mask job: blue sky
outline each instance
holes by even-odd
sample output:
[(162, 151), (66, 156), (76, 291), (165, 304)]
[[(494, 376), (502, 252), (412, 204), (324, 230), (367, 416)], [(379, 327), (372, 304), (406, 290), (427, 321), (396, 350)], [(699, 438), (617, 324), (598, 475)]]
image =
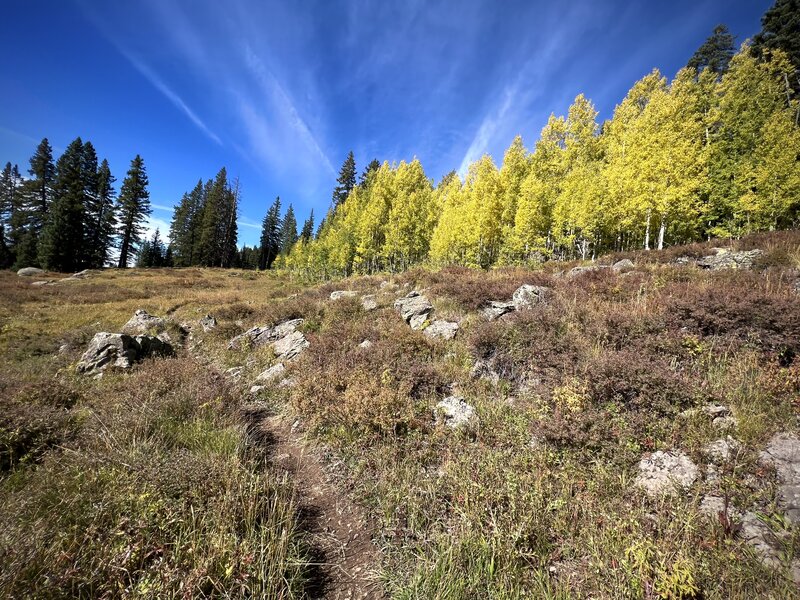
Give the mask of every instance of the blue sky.
[(517, 133), (532, 147), (550, 113), (562, 114), (581, 91), (593, 100), (605, 119), (635, 81), (655, 67), (672, 77), (719, 22), (727, 24), (739, 43), (760, 30), (760, 18), (772, 0), (641, 1), (565, 0), (357, 1), (155, 0), (4, 0), (0, 31), (0, 162), (17, 162), (24, 171), (39, 139), (47, 136), (59, 154), (76, 135), (91, 140), (121, 183), (132, 156), (142, 154), (151, 181), (152, 226), (167, 226), (175, 202), (201, 178), (212, 178), (222, 165), (241, 180), (240, 243), (256, 244), (262, 216), (276, 195), (293, 204), (301, 222), (312, 208), (319, 217), (327, 210), (338, 169), (351, 148), (360, 170), (371, 159), (398, 161), (418, 157), (434, 180), (488, 152), (498, 161)]

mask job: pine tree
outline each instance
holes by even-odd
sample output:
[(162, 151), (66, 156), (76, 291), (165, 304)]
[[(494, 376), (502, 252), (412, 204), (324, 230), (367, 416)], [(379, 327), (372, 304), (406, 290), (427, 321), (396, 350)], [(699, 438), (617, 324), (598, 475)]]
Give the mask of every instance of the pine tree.
[(0, 224), (8, 224), (12, 213), (17, 203), (17, 197), (21, 180), (17, 166), (7, 162), (0, 177)]
[(281, 198), (277, 196), (275, 200), (268, 210), (263, 220), (259, 254), (258, 267), (261, 270), (270, 269), (280, 250), (280, 245), (279, 230), (281, 225), (280, 212)]
[(13, 264), (14, 258), (6, 242), (5, 231), (4, 225), (0, 222), (0, 269), (7, 269)]
[(142, 157), (136, 154), (122, 184), (118, 204), (121, 243), (120, 245), (119, 268), (126, 268), (130, 258), (140, 240), (143, 229), (142, 224), (151, 212), (147, 187), (148, 181)]
[(344, 202), (356, 184), (356, 165), (353, 152), (350, 151), (341, 168), (337, 183), (333, 193), (333, 206), (334, 210)]
[(116, 180), (111, 173), (108, 161), (104, 159), (97, 171), (95, 194), (87, 209), (87, 229), (91, 232), (88, 238), (89, 252), (89, 266), (93, 268), (101, 268), (108, 262), (110, 250), (113, 245), (117, 224), (116, 208), (115, 203), (115, 192), (113, 185)]
[(313, 207), (309, 216), (306, 220), (305, 220), (301, 231), (300, 238), (301, 239), (307, 242), (313, 237), (314, 231), (314, 218)]
[(196, 251), (200, 221), (205, 202), (204, 197), (204, 186), (203, 181), (199, 180), (196, 186), (189, 192), (184, 194), (179, 205), (175, 209), (169, 232), (175, 265), (181, 267), (197, 265), (197, 258)]
[(52, 187), (56, 170), (53, 160), (52, 149), (47, 138), (43, 138), (30, 160), (29, 174), (33, 177), (29, 182), (29, 192), (31, 196), (29, 203), (30, 218), (32, 230), (37, 237), (44, 224), (51, 200)]
[(226, 230), (229, 226), (230, 208), (232, 194), (227, 181), (227, 170), (223, 167), (219, 171), (207, 193), (199, 228), (198, 258), (201, 265), (208, 266), (222, 266), (225, 261), (226, 248), (225, 243)]
[(222, 234), (221, 247), (220, 266), (224, 268), (230, 268), (236, 259), (237, 249), (238, 228), (237, 224), (240, 187), (238, 178), (236, 178), (232, 186), (227, 186), (223, 196), (224, 200), (222, 208), (222, 223), (223, 227)]
[(279, 234), (280, 244), (280, 254), (285, 256), (289, 253), (298, 239), (297, 227), (297, 223), (292, 204), (290, 202), (286, 213), (281, 223)]
[(761, 60), (767, 60), (771, 51), (778, 50), (785, 52), (794, 68), (793, 75), (787, 78), (796, 95), (800, 93), (800, 0), (776, 0), (774, 5), (766, 11), (761, 20), (763, 30), (754, 37), (751, 52)]
[(369, 180), (370, 176), (380, 168), (381, 164), (377, 159), (372, 159), (362, 173), (361, 173), (358, 184), (362, 186), (367, 185)]
[(43, 268), (54, 271), (67, 272), (78, 270), (84, 263), (85, 252), (83, 226), (85, 216), (84, 207), (85, 201), (84, 168), (84, 145), (81, 138), (76, 138), (57, 161), (53, 192), (54, 199), (49, 208), (44, 226), (42, 230), (38, 248), (39, 261)]
[(687, 63), (688, 67), (699, 73), (705, 69), (708, 69), (720, 77), (726, 72), (731, 59), (736, 51), (734, 43), (735, 39), (723, 23), (715, 27), (712, 34), (698, 49)]

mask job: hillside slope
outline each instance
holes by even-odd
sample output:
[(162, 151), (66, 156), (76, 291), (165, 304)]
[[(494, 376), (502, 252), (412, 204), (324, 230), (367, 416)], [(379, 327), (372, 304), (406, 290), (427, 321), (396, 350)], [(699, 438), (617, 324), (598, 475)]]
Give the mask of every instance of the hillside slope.
[[(597, 263), (547, 263), (539, 270), (410, 270), (400, 275), (361, 277), (308, 287), (284, 274), (192, 269), (90, 272), (87, 279), (33, 278), (0, 272), (0, 503), (0, 596), (197, 596), (462, 598), (583, 597), (743, 598), (800, 596), (793, 578), (800, 576), (800, 443), (797, 436), (800, 379), (800, 231), (751, 236), (719, 251), (706, 244), (604, 257)], [(117, 370), (84, 353), (97, 332), (121, 333), (123, 326), (142, 348), (157, 335), (174, 350)]]

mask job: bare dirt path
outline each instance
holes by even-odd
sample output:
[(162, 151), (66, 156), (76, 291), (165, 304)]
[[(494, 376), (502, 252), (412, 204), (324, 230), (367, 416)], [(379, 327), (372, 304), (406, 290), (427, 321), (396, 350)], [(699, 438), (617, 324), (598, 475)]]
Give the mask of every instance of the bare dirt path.
[(310, 597), (337, 600), (369, 600), (385, 598), (378, 576), (381, 555), (372, 540), (372, 532), (364, 510), (350, 499), (338, 486), (326, 469), (320, 449), (307, 442), (285, 417), (257, 411), (248, 414), (250, 435), (268, 450), (274, 467), (288, 474), (297, 487), (303, 525), (310, 534), (315, 553), (313, 575), (309, 591)]

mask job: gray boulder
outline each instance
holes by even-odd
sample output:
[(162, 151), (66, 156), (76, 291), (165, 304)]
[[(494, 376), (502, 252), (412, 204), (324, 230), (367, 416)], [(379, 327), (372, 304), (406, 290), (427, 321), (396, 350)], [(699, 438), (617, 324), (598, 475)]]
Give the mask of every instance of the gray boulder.
[(611, 268), (615, 271), (618, 272), (628, 269), (631, 269), (635, 267), (635, 264), (629, 259), (623, 259), (614, 263)]
[(78, 373), (87, 374), (97, 373), (108, 368), (125, 369), (130, 369), (134, 363), (149, 356), (168, 355), (172, 353), (171, 346), (158, 338), (144, 335), (134, 336), (121, 333), (112, 333), (100, 332), (95, 335), (77, 365), (76, 369)]
[(424, 335), (432, 339), (437, 339), (450, 340), (455, 337), (459, 329), (459, 323), (442, 320), (436, 320), (423, 330)]
[(285, 322), (273, 327), (265, 326), (255, 327), (231, 339), (228, 345), (228, 349), (233, 350), (248, 347), (258, 347), (272, 343), (294, 332), (303, 323), (303, 319), (294, 319)]
[(610, 268), (609, 266), (603, 265), (589, 265), (587, 266), (578, 266), (571, 269), (567, 274), (567, 278), (574, 278), (589, 272), (594, 272)]
[(37, 276), (46, 272), (41, 269), (33, 267), (27, 267), (18, 270), (16, 275), (27, 277)]
[(209, 332), (217, 327), (217, 321), (215, 317), (207, 314), (200, 319), (199, 322), (204, 332)]
[(450, 396), (437, 403), (434, 413), (435, 421), (453, 429), (457, 429), (471, 424), (475, 418), (475, 408), (465, 402), (464, 397)]
[(162, 333), (167, 327), (167, 321), (161, 318), (150, 315), (146, 310), (140, 309), (135, 311), (134, 316), (122, 327), (122, 333), (133, 335), (145, 335), (153, 333)]
[(37, 281), (31, 282), (31, 285), (34, 286), (39, 287), (43, 286), (54, 285), (56, 282), (53, 280), (39, 280), (41, 281)]
[(643, 489), (649, 496), (670, 495), (679, 490), (687, 488), (695, 482), (699, 475), (698, 467), (682, 452), (672, 452), (656, 451), (649, 456), (643, 457), (639, 464), (639, 474), (636, 478), (634, 484)]
[(495, 320), (515, 310), (515, 306), (513, 302), (491, 301), (480, 311), (489, 321)]
[(61, 281), (74, 280), (80, 280), (89, 278), (91, 272), (88, 268), (81, 271), (76, 273), (75, 273), (64, 279)]
[(787, 518), (792, 524), (800, 523), (800, 439), (793, 434), (785, 433), (779, 433), (772, 437), (764, 451), (760, 454), (759, 459), (762, 464), (773, 466), (776, 470), (779, 482), (778, 495), (779, 503), (784, 510)]
[(752, 268), (755, 260), (763, 254), (763, 250), (757, 249), (747, 251), (735, 252), (721, 248), (716, 248), (712, 250), (716, 253), (705, 257), (697, 261), (697, 265), (701, 268), (712, 270), (731, 269), (748, 269)]
[(713, 441), (707, 444), (703, 448), (703, 452), (713, 464), (720, 465), (724, 464), (735, 458), (742, 451), (742, 446), (738, 441), (728, 435), (726, 438)]
[(550, 297), (551, 291), (549, 287), (524, 284), (513, 293), (512, 300), (512, 304), (516, 310), (520, 310), (532, 307), (538, 304), (546, 304)]
[(289, 360), (295, 357), (301, 353), (310, 345), (308, 341), (300, 331), (295, 331), (286, 335), (273, 343), (273, 351), (279, 359), (285, 360)]
[(278, 363), (264, 371), (256, 377), (256, 381), (261, 382), (270, 382), (279, 378), (282, 377), (286, 370), (283, 363)]
[(374, 295), (365, 295), (361, 297), (362, 307), (365, 311), (369, 311), (377, 309), (378, 305)]
[(358, 293), (355, 291), (345, 290), (347, 291), (335, 291), (330, 294), (330, 300), (337, 300), (343, 298), (349, 298), (357, 296)]
[(394, 306), (404, 320), (415, 330), (420, 329), (433, 313), (434, 309), (432, 305), (425, 296), (416, 291), (412, 291), (406, 296), (395, 301)]

